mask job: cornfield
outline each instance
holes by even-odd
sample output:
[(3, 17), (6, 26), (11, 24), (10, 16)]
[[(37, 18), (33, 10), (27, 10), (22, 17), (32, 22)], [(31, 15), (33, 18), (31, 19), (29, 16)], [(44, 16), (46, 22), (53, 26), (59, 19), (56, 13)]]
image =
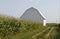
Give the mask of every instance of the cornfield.
[[(35, 23), (35, 22), (30, 22), (29, 21), (27, 22), (28, 21), (20, 20), (20, 19), (17, 19), (12, 17), (3, 17), (3, 16), (0, 16), (0, 37), (5, 37), (5, 36), (13, 34), (12, 35), (18, 32), (22, 33), (22, 32), (28, 32), (28, 31), (30, 32), (30, 31), (32, 31), (38, 28), (39, 29), (39, 27), (41, 24), (38, 23)], [(29, 23), (28, 22), (29, 22)], [(38, 25), (38, 26), (37, 25)]]

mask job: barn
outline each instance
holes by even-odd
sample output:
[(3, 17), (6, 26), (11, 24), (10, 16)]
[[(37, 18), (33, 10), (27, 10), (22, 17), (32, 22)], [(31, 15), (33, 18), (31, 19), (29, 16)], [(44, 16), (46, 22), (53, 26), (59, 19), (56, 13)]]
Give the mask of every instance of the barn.
[(28, 9), (27, 9), (20, 18), (26, 20), (30, 20), (39, 22), (43, 23), (43, 26), (46, 26), (46, 20), (42, 13), (41, 12), (39, 13), (40, 12), (36, 9), (32, 7)]

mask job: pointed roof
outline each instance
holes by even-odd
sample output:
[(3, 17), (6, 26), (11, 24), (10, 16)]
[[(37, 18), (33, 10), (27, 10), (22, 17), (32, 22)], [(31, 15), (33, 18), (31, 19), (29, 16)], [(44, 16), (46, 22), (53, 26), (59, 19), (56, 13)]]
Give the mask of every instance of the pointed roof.
[(37, 11), (41, 16), (45, 19), (44, 15), (35, 8), (33, 7), (31, 7), (25, 11), (21, 17), (25, 14), (26, 11), (33, 10)]
[(30, 7), (29, 9), (36, 9), (34, 7)]
[(41, 16), (45, 19), (47, 18), (42, 14), (41, 10), (40, 13), (36, 8), (32, 7), (28, 8), (31, 9), (33, 9), (39, 12), (40, 15), (41, 13)]

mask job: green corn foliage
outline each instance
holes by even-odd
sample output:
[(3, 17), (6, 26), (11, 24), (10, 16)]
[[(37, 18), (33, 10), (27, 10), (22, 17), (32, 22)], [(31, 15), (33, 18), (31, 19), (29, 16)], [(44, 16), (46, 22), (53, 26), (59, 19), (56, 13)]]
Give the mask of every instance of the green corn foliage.
[(14, 34), (18, 32), (22, 33), (23, 31), (23, 33), (26, 32), (32, 31), (36, 29), (39, 29), (39, 25), (40, 26), (42, 25), (39, 23), (31, 22), (27, 21), (29, 22), (22, 20), (10, 17), (6, 17), (2, 16), (4, 17), (0, 16), (0, 38), (1, 36), (4, 37), (8, 35)]

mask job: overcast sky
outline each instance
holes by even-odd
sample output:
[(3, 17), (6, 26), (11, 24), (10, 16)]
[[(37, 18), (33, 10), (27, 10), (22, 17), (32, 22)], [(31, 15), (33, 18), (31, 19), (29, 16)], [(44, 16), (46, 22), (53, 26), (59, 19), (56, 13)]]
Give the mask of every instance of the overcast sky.
[(59, 12), (60, 14), (59, 9), (60, 11), (59, 4), (59, 0), (0, 0), (0, 14), (4, 14), (10, 16), (16, 17), (20, 17), (25, 11), (27, 9), (31, 7), (33, 7), (37, 9), (38, 9), (39, 12), (43, 12), (42, 13), (46, 18), (47, 22), (60, 22), (60, 21), (59, 17), (60, 19)]

